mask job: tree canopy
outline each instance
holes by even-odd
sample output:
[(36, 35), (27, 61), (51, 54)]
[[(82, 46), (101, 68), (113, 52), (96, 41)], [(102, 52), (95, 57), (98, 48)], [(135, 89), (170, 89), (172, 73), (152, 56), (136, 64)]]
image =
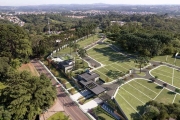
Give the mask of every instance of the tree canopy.
[(29, 40), (28, 34), (20, 27), (18, 26), (6, 24), (0, 24), (0, 42), (1, 40), (0, 49), (0, 57), (8, 57), (10, 61), (13, 59), (17, 58), (23, 60), (27, 58), (32, 54), (31, 43)]
[(145, 120), (163, 120), (171, 118), (178, 120), (180, 119), (180, 104), (170, 104), (166, 105), (168, 104), (159, 103), (155, 101), (150, 101), (145, 104), (147, 105), (144, 105), (144, 112), (141, 118), (138, 119)]
[(8, 117), (7, 120), (12, 120), (10, 119), (17, 120), (22, 120), (26, 119), (31, 120), (38, 114), (39, 114), (48, 108), (52, 105), (56, 97), (56, 94), (55, 89), (52, 85), (51, 81), (43, 75), (39, 77), (31, 76), (29, 72), (26, 71), (20, 72), (17, 71), (12, 68), (10, 68), (10, 70), (6, 72), (6, 77), (3, 78), (5, 79), (1, 79), (1, 83), (2, 81), (6, 86), (4, 89), (0, 90), (0, 109), (2, 109), (2, 111), (0, 114), (0, 118), (5, 119)]

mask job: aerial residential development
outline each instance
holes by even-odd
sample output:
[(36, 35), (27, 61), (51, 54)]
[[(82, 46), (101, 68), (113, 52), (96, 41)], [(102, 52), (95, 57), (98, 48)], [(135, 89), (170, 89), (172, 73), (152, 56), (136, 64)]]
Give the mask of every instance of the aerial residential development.
[(0, 71), (0, 120), (180, 120), (180, 16), (180, 3), (176, 2), (171, 4), (169, 3), (155, 1), (151, 4), (147, 2), (137, 1), (127, 1), (116, 3), (115, 1), (111, 1), (104, 3), (100, 1), (92, 1), (88, 4), (78, 0), (73, 2), (69, 1), (64, 1), (60, 4), (59, 1), (41, 1), (37, 0), (36, 2), (31, 1), (4, 2), (0, 2)]

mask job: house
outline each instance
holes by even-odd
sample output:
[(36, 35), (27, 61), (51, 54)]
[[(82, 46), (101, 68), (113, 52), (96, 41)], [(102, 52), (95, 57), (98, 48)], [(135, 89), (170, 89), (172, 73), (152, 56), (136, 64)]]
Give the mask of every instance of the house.
[(86, 72), (80, 75), (78, 75), (78, 79), (82, 80), (89, 81), (91, 80), (97, 82), (95, 81), (99, 80), (100, 75), (94, 72), (89, 73), (91, 72)]
[(74, 61), (70, 59), (71, 60), (65, 60), (58, 63), (58, 67), (66, 73), (67, 72), (71, 71), (73, 69), (75, 61), (74, 63)]
[(97, 80), (99, 80), (99, 74), (98, 74), (94, 72), (89, 73), (91, 72), (86, 72), (80, 75), (78, 75), (78, 79), (80, 83), (81, 84), (86, 88), (92, 92), (96, 95), (98, 95), (106, 91), (105, 90), (105, 89), (96, 83)]

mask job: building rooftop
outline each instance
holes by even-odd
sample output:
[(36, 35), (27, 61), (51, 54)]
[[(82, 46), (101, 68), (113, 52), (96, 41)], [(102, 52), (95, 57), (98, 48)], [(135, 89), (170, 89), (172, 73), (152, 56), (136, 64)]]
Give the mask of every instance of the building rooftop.
[(85, 87), (86, 85), (86, 88), (90, 90), (92, 92), (97, 95), (105, 91), (106, 90), (95, 82), (91, 80), (92, 81), (87, 81), (87, 82), (83, 80), (81, 80), (80, 83), (84, 85)]
[(94, 72), (90, 72), (92, 73), (84, 73), (80, 75), (79, 76), (85, 80), (87, 81), (92, 80), (100, 76), (100, 75)]
[(59, 62), (59, 64), (65, 67), (72, 66), (73, 66), (73, 60), (64, 60), (66, 61)]

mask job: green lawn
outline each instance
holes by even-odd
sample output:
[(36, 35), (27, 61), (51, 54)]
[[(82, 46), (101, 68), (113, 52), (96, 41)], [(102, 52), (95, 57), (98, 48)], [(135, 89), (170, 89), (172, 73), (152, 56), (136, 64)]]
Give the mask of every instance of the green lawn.
[[(56, 53), (52, 53), (54, 54), (51, 56), (55, 57), (59, 57), (62, 56), (60, 57), (67, 55), (65, 54), (70, 54), (71, 52), (71, 55), (75, 56), (75, 52), (74, 52), (73, 48), (67, 47), (62, 49)], [(80, 46), (80, 47), (84, 47), (90, 44), (94, 41), (94, 42), (100, 39), (100, 37), (99, 39), (97, 35), (92, 35), (94, 36), (90, 36), (88, 39), (80, 40), (77, 44), (81, 45)]]
[(103, 113), (100, 113), (97, 115), (105, 119), (106, 120), (116, 120)]
[(65, 116), (63, 112), (58, 112), (56, 113), (47, 119), (48, 120), (62, 120), (66, 118), (68, 116)]
[(143, 107), (139, 107), (145, 104), (147, 102), (156, 98), (155, 100), (156, 100), (159, 102), (166, 102), (166, 104), (171, 103), (173, 103), (172, 102), (174, 98), (176, 96), (169, 91), (165, 89), (162, 89), (162, 87), (155, 84), (150, 81), (145, 80), (141, 79), (135, 79), (137, 80), (133, 80), (130, 82), (121, 86), (115, 98), (121, 108), (130, 120), (132, 115), (138, 116), (142, 114), (143, 113), (139, 113), (142, 109), (143, 111)]
[[(110, 81), (114, 80), (120, 77), (122, 77), (122, 74), (119, 73), (123, 72), (121, 73), (126, 73), (131, 69), (136, 67), (135, 63), (133, 62), (134, 60), (122, 55), (118, 53), (112, 49), (106, 44), (100, 44), (102, 45), (98, 45), (93, 48), (89, 50), (88, 51), (88, 55), (91, 56), (91, 57), (106, 66), (103, 67), (98, 69), (98, 70), (94, 71), (100, 74), (100, 78), (104, 80), (108, 78), (106, 77), (109, 77)], [(117, 76), (114, 74), (117, 73)]]
[(180, 103), (180, 95), (178, 94), (177, 93), (174, 103)]
[(169, 104), (167, 103), (172, 103), (175, 96), (175, 93), (172, 92), (167, 90), (168, 89), (163, 89), (163, 90), (158, 96), (155, 100), (162, 103)]
[(180, 67), (180, 59), (176, 59), (175, 61), (175, 58), (169, 55), (164, 55), (166, 56), (157, 56), (153, 58), (152, 59), (152, 60), (157, 61), (166, 62)]
[(159, 79), (166, 82), (179, 88), (180, 88), (180, 79), (179, 74), (180, 76), (180, 71), (167, 66), (161, 66), (155, 69), (156, 70), (151, 71), (151, 74), (154, 76), (158, 76), (158, 80)]
[(96, 41), (100, 39), (99, 37), (98, 39), (98, 35), (92, 35), (94, 36), (90, 36), (87, 40), (87, 38), (78, 42), (78, 43), (80, 46), (81, 47), (85, 47)]

